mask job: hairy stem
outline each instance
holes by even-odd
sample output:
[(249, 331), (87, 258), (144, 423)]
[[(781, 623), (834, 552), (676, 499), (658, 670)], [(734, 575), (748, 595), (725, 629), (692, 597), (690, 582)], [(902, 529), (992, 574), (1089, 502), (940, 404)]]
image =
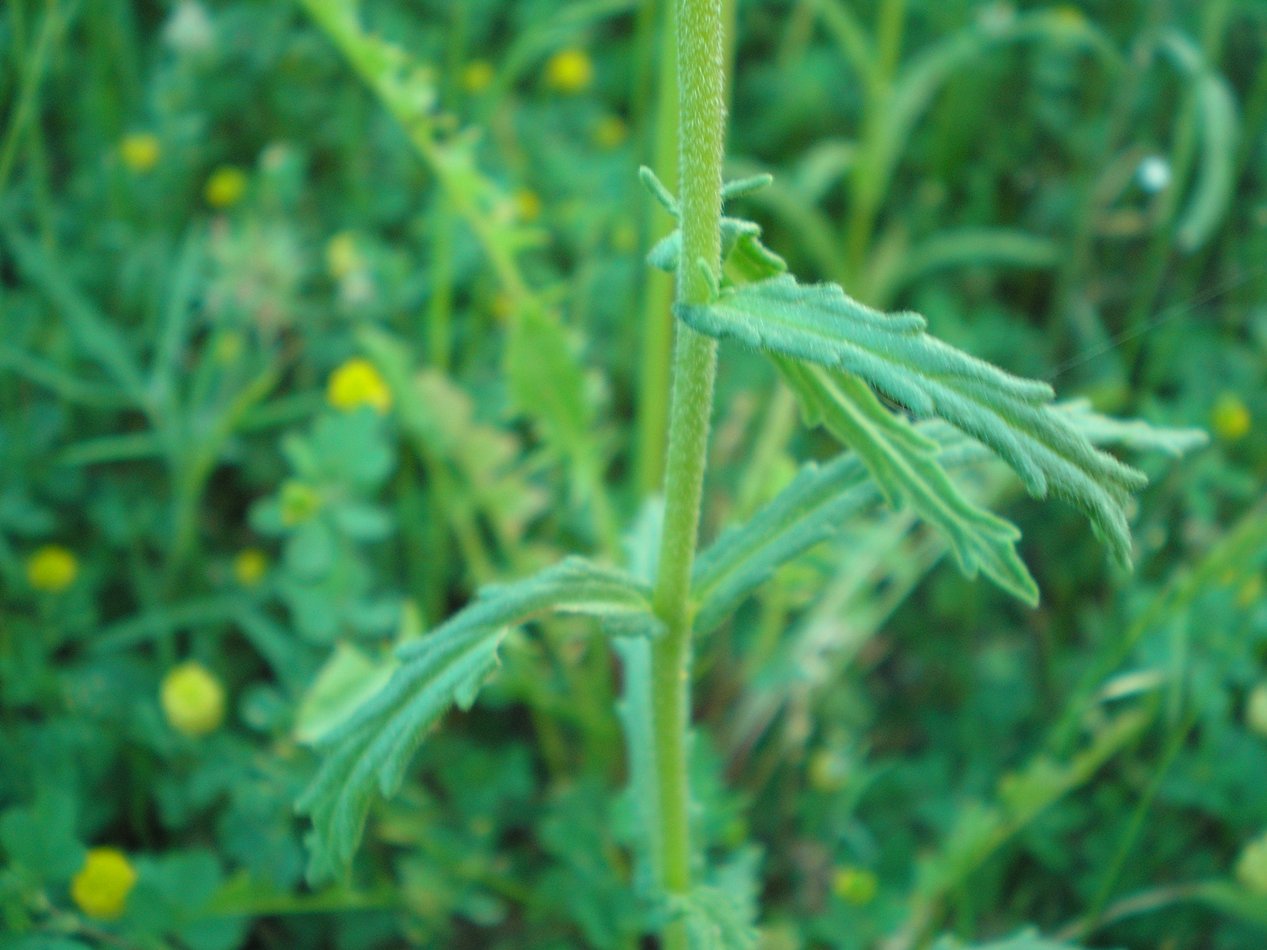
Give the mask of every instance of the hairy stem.
[[(687, 763), (691, 655), (690, 576), (695, 555), (716, 367), (716, 342), (679, 325), (675, 349), (665, 481), (665, 521), (654, 595), (654, 607), (668, 629), (654, 644), (652, 659), (653, 718), (659, 826), (656, 830), (659, 886), (668, 897), (685, 895), (690, 889), (691, 857)], [(680, 136), (679, 163), (682, 251), (677, 297), (680, 302), (702, 304), (711, 299), (710, 276), (720, 273), (720, 224), (724, 120), (723, 89), (724, 83), (722, 6), (720, 0), (680, 0), (677, 9), (677, 52)], [(678, 920), (667, 927), (663, 942), (669, 950), (686, 947), (686, 930)]]

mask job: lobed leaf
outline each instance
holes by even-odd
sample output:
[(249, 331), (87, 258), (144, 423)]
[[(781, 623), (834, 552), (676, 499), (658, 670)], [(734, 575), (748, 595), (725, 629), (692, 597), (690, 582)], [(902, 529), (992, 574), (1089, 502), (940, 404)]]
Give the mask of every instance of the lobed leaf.
[[(761, 242), (762, 228), (753, 221), (725, 216), (719, 219), (723, 261), (741, 277), (751, 280), (775, 276), (787, 270), (786, 261)], [(655, 244), (647, 255), (647, 262), (658, 269), (671, 273), (677, 270), (681, 249), (681, 229), (676, 229)]]
[[(720, 624), (742, 600), (772, 576), (775, 571), (804, 552), (835, 534), (850, 518), (882, 501), (882, 493), (857, 453), (845, 453), (826, 463), (810, 463), (770, 502), (746, 523), (729, 528), (697, 558), (692, 578), (692, 597), (695, 607), (694, 627), (701, 634)], [(1199, 440), (1192, 430), (1152, 429), (1142, 422), (1119, 422), (1087, 411), (1083, 403), (1053, 407), (1078, 434), (1097, 444), (1121, 441), (1124, 428), (1130, 431), (1130, 444), (1173, 452)], [(992, 456), (987, 448), (946, 423), (928, 420), (913, 426), (918, 436), (937, 444), (936, 461), (945, 470), (983, 462)]]
[(585, 371), (566, 328), (556, 319), (538, 307), (528, 307), (512, 325), (504, 354), (504, 365), (510, 396), (516, 408), (530, 417), (548, 444), (558, 455), (587, 470), (599, 465), (595, 436), (596, 406), (585, 377)]
[(971, 579), (981, 571), (1008, 593), (1034, 606), (1039, 598), (1038, 587), (1015, 548), (1021, 532), (1009, 522), (980, 507), (964, 497), (936, 458), (937, 444), (922, 435), (906, 419), (886, 409), (872, 391), (856, 377), (827, 371), (777, 356), (775, 362), (800, 399), (809, 423), (822, 425), (855, 452), (892, 506), (897, 507), (904, 501), (945, 536), (960, 569)]
[(696, 886), (688, 894), (673, 901), (671, 910), (684, 917), (690, 950), (752, 950), (757, 946), (758, 934), (745, 907), (735, 895), (722, 888), (707, 886)]
[(314, 828), (308, 839), (312, 852), (308, 875), (315, 880), (343, 871), (351, 864), (375, 792), (389, 797), (398, 790), (409, 762), (427, 730), (454, 704), (466, 709), (497, 664), (497, 651), (509, 628), (545, 611), (588, 614), (614, 624), (613, 633), (658, 634), (659, 624), (652, 615), (649, 588), (623, 572), (601, 568), (581, 558), (570, 558), (530, 578), (483, 589), (476, 600), (433, 632), (396, 648), (398, 665), (387, 682), (377, 687), (356, 710), (330, 723), (311, 743), (326, 755), (315, 778), (297, 804), (300, 811), (312, 817)]
[(1209, 440), (1207, 433), (1197, 428), (1169, 428), (1153, 426), (1141, 420), (1121, 420), (1096, 412), (1087, 399), (1066, 400), (1060, 406), (1061, 411), (1069, 415), (1071, 421), (1089, 440), (1098, 445), (1115, 445), (1135, 451), (1157, 451), (1175, 459), (1207, 444)]
[(1130, 493), (1146, 485), (1145, 475), (1097, 449), (1051, 403), (1055, 393), (1046, 383), (1018, 377), (942, 342), (926, 332), (926, 320), (916, 313), (885, 314), (858, 303), (833, 284), (801, 285), (788, 275), (723, 289), (709, 305), (676, 304), (674, 313), (696, 331), (720, 338), (730, 338), (773, 353), (855, 374), (920, 417), (939, 417), (989, 446), (1018, 473), (1030, 494), (1042, 498), (1049, 490), (1070, 501), (1086, 514), (1119, 562), (1129, 564), (1130, 538), (1124, 508)]

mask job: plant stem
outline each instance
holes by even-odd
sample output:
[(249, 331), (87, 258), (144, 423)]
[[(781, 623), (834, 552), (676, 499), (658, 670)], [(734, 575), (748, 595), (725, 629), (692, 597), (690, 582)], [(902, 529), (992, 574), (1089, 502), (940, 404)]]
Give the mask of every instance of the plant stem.
[[(668, 628), (652, 647), (653, 728), (658, 791), (658, 883), (666, 897), (682, 896), (689, 892), (691, 873), (687, 755), (691, 645), (690, 578), (696, 547), (717, 357), (716, 341), (678, 325), (675, 349), (665, 484), (665, 520), (654, 597), (655, 610)], [(680, 130), (679, 163), (682, 251), (677, 294), (679, 302), (707, 303), (711, 296), (710, 280), (700, 263), (715, 275), (720, 274), (720, 224), (724, 122), (723, 89), (724, 84), (722, 7), (720, 0), (679, 0), (677, 11), (677, 50)], [(686, 947), (687, 934), (679, 919), (667, 925), (663, 944), (670, 950)]]
[[(647, 497), (662, 486), (669, 412), (667, 404), (670, 385), (669, 371), (673, 348), (673, 319), (670, 311), (674, 292), (671, 277), (647, 268), (641, 325), (641, 346), (636, 449), (636, 477), (640, 494)], [(651, 132), (652, 167), (671, 192), (677, 189), (676, 154), (678, 135), (677, 123), (674, 0), (658, 0), (662, 9), (658, 18), (663, 29), (664, 41), (659, 64), (658, 89)], [(668, 215), (657, 203), (648, 202), (647, 218), (642, 225), (646, 236), (668, 220)]]

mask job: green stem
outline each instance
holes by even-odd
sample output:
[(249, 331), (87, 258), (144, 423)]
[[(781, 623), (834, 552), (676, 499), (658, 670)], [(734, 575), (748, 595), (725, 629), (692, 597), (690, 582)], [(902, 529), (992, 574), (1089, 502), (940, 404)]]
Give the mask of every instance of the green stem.
[[(675, 349), (665, 481), (665, 519), (653, 604), (667, 631), (654, 643), (652, 656), (653, 733), (657, 779), (659, 884), (666, 897), (684, 896), (690, 889), (691, 865), (687, 755), (691, 645), (690, 577), (696, 549), (717, 357), (716, 342), (679, 325)], [(720, 225), (724, 120), (723, 20), (721, 0), (679, 0), (677, 11), (677, 49), (680, 131), (679, 166), (682, 248), (677, 300), (702, 305), (711, 299), (713, 277), (720, 273)], [(681, 920), (667, 925), (663, 944), (670, 950), (686, 947), (687, 933)]]
[[(664, 457), (669, 416), (667, 398), (670, 386), (669, 368), (672, 357), (673, 324), (671, 313), (673, 286), (669, 276), (647, 268), (643, 307), (636, 455), (637, 484), (641, 495), (648, 496), (660, 488), (664, 474)], [(676, 190), (677, 104), (675, 94), (676, 74), (673, 0), (662, 0), (661, 23), (665, 40), (661, 54), (651, 147), (653, 152), (652, 167), (671, 191)], [(647, 202), (648, 210), (644, 230), (649, 234), (669, 220), (667, 214), (656, 202)]]
[(428, 345), (431, 365), (446, 373), (451, 369), (452, 359), (453, 261), (452, 249), (453, 221), (448, 196), (442, 194), (437, 196), (433, 213), (432, 268), (432, 287), (426, 315)]

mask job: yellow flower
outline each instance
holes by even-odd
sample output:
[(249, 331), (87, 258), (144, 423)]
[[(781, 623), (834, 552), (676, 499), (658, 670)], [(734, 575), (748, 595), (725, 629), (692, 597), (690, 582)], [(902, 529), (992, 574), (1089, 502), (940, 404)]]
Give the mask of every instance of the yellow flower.
[(197, 662), (190, 661), (172, 668), (163, 679), (160, 691), (161, 705), (168, 723), (181, 734), (196, 738), (215, 731), (223, 722), (225, 711), (225, 694), (222, 684), (207, 669)]
[(837, 791), (845, 785), (845, 764), (841, 758), (827, 749), (819, 749), (813, 753), (809, 760), (807, 775), (810, 786), (817, 791), (824, 792)]
[(1249, 410), (1241, 399), (1234, 393), (1224, 392), (1217, 399), (1211, 412), (1211, 424), (1217, 437), (1229, 442), (1236, 441), (1244, 437), (1250, 431), (1252, 420)]
[(528, 189), (519, 189), (514, 196), (514, 204), (517, 217), (523, 221), (534, 221), (540, 216), (543, 206), (540, 197), (534, 192)]
[(124, 852), (110, 847), (101, 847), (88, 850), (83, 866), (71, 881), (71, 895), (75, 903), (86, 916), (105, 920), (117, 918), (123, 913), (127, 899), (137, 880), (137, 874)]
[(237, 554), (233, 563), (234, 576), (243, 587), (254, 587), (261, 581), (268, 569), (268, 558), (262, 551), (256, 548), (246, 548)]
[(462, 87), (469, 93), (478, 93), (488, 88), (495, 77), (495, 73), (491, 64), (483, 60), (475, 60), (468, 63), (463, 67), (460, 78)]
[(38, 590), (51, 593), (59, 593), (74, 583), (78, 573), (78, 563), (74, 554), (65, 548), (57, 545), (46, 545), (35, 551), (27, 561), (27, 577), (31, 586)]
[(215, 170), (207, 180), (204, 190), (204, 197), (208, 204), (216, 208), (225, 209), (237, 204), (245, 194), (248, 179), (246, 173), (239, 168), (231, 166), (221, 166)]
[(161, 150), (159, 140), (155, 135), (147, 133), (135, 133), (124, 137), (119, 146), (120, 157), (125, 165), (133, 171), (141, 173), (151, 170), (158, 162)]
[(1084, 27), (1086, 23), (1086, 18), (1080, 9), (1071, 5), (1063, 5), (1056, 8), (1053, 12), (1054, 19), (1059, 26), (1069, 31), (1078, 30)]
[(574, 94), (582, 91), (590, 85), (593, 77), (593, 65), (589, 57), (584, 51), (572, 48), (560, 51), (553, 55), (547, 63), (545, 70), (545, 82), (548, 87), (567, 94)]
[(327, 401), (334, 408), (346, 411), (354, 410), (363, 405), (370, 406), (379, 413), (385, 413), (392, 405), (391, 392), (373, 364), (362, 358), (353, 358), (344, 363), (334, 371), (329, 380), (327, 390)]
[(619, 117), (614, 115), (609, 115), (601, 119), (595, 127), (593, 133), (593, 140), (596, 145), (605, 149), (611, 149), (615, 148), (624, 142), (628, 134), (628, 129), (625, 122)]
[(865, 905), (874, 899), (878, 890), (878, 881), (874, 873), (863, 868), (848, 866), (837, 869), (832, 879), (832, 891), (839, 898), (847, 903), (857, 906)]
[(326, 245), (325, 254), (328, 273), (336, 280), (341, 280), (362, 269), (364, 264), (356, 245), (355, 236), (350, 232), (344, 231), (333, 236)]

